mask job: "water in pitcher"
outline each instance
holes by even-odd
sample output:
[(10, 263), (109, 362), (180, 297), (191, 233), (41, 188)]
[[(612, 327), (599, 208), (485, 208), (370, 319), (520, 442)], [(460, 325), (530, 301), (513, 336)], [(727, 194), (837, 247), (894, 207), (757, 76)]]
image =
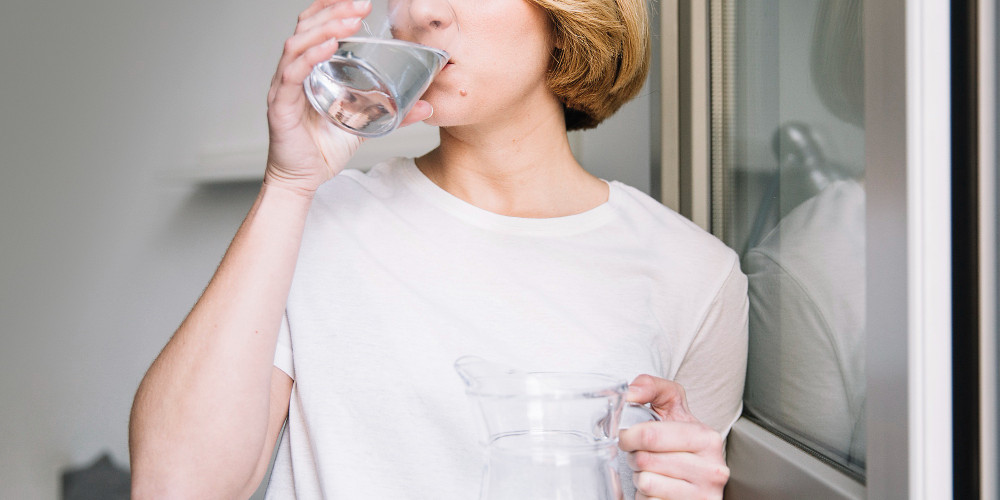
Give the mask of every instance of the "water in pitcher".
[(568, 431), (524, 431), (497, 436), (489, 445), (487, 469), (484, 474), (481, 496), (481, 500), (514, 500), (518, 499), (549, 500), (622, 500), (621, 484), (616, 467), (617, 440), (595, 439), (592, 435)]

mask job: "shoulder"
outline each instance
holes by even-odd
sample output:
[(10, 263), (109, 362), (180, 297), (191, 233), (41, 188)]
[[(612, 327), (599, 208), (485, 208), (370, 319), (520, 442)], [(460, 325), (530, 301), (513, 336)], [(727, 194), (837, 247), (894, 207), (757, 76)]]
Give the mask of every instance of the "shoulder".
[(354, 228), (368, 224), (379, 225), (392, 214), (407, 210), (408, 197), (400, 195), (406, 191), (405, 162), (410, 160), (402, 158), (393, 158), (373, 166), (367, 170), (346, 169), (319, 187), (316, 192), (310, 208), (305, 227), (306, 242), (312, 241), (318, 238), (324, 242), (340, 233), (347, 234)]
[(403, 185), (405, 180), (405, 167), (412, 159), (398, 157), (389, 159), (374, 165), (367, 170), (345, 169), (336, 176), (320, 186), (316, 193), (315, 201), (320, 205), (348, 201), (354, 198), (366, 196), (380, 198), (389, 197)]
[(408, 180), (407, 163), (412, 163), (412, 159), (404, 158), (392, 158), (374, 165), (366, 170), (346, 169), (319, 187), (313, 200), (309, 215), (310, 219), (317, 221), (331, 218), (356, 217), (372, 209), (397, 203), (400, 193), (407, 190)]
[(737, 254), (719, 239), (690, 220), (636, 188), (617, 182), (611, 182), (612, 188), (615, 192), (616, 206), (623, 221), (648, 250), (658, 255), (670, 269), (683, 274), (692, 273), (709, 281), (717, 287), (721, 286), (739, 266)]

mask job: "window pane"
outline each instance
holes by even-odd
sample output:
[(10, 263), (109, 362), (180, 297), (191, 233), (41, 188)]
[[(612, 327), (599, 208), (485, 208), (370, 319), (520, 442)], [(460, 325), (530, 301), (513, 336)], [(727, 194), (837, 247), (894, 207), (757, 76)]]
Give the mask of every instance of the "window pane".
[(750, 282), (750, 354), (745, 402), (748, 414), (781, 435), (840, 464), (861, 478), (865, 460), (864, 408), (865, 404), (864, 343), (865, 307), (865, 219), (862, 10), (861, 0), (723, 0), (714, 3), (712, 48), (714, 231), (741, 254), (743, 268)]

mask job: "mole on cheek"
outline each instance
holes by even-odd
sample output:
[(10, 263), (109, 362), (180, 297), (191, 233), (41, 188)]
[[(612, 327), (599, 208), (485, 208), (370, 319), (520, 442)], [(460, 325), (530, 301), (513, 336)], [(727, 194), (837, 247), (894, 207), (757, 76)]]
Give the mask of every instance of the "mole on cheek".
[(468, 95), (468, 92), (464, 89), (460, 89), (459, 92), (460, 95), (463, 96), (463, 97)]

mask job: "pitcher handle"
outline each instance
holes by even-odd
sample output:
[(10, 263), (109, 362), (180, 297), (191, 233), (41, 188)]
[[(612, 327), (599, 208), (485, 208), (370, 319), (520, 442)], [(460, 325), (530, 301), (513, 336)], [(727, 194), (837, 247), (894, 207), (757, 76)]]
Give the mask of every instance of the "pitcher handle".
[(647, 404), (641, 404), (632, 402), (628, 402), (623, 409), (619, 424), (619, 430), (623, 430), (637, 424), (652, 421), (662, 421), (661, 417)]

